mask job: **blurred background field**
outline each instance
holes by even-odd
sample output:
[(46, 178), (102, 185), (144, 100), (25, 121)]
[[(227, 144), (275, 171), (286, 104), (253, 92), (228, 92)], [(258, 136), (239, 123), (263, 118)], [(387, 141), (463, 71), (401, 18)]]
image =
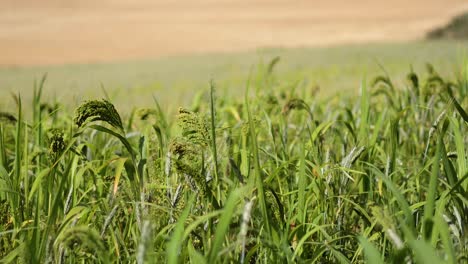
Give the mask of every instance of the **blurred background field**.
[(127, 111), (136, 106), (148, 106), (153, 104), (153, 94), (165, 108), (170, 109), (191, 102), (191, 98), (201, 90), (207, 89), (211, 78), (215, 81), (219, 96), (242, 94), (251, 68), (256, 73), (259, 67), (278, 55), (281, 59), (276, 69), (277, 78), (285, 85), (297, 83), (321, 88), (317, 96), (324, 98), (339, 92), (354, 93), (364, 77), (382, 73), (381, 64), (396, 81), (403, 81), (412, 64), (416, 71), (424, 70), (425, 63), (433, 63), (441, 74), (453, 74), (463, 58), (468, 42), (463, 40), (466, 36), (466, 15), (453, 22), (453, 18), (468, 10), (468, 2), (459, 0), (439, 1), (350, 1), (295, 1), (275, 0), (233, 1), (229, 0), (157, 1), (143, 0), (139, 1), (115, 0), (100, 1), (74, 0), (62, 1), (0, 0), (0, 99), (0, 107), (5, 110), (13, 105), (10, 94), (19, 92), (26, 101), (30, 101), (35, 80), (39, 81), (44, 74), (48, 74), (45, 89), (46, 98), (59, 101), (67, 108), (73, 108), (84, 99), (105, 97), (104, 89), (120, 110)]
[(341, 44), (375, 42), (397, 42), (424, 38), (427, 32), (448, 23), (454, 16), (459, 15), (468, 9), (466, 0), (407, 0), (382, 1), (360, 0), (349, 1), (337, 0), (181, 0), (105, 0), (101, 1), (79, 0), (0, 0), (0, 65), (13, 66), (105, 62), (120, 60), (145, 59), (171, 55), (245, 51), (262, 47), (286, 47), (327, 46)]
[(38, 83), (46, 72), (45, 97), (60, 102), (67, 108), (73, 109), (84, 99), (105, 97), (104, 89), (119, 109), (127, 112), (137, 106), (141, 107), (154, 105), (153, 94), (165, 109), (172, 110), (181, 105), (187, 105), (199, 91), (209, 89), (209, 80), (214, 79), (219, 96), (240, 96), (244, 94), (245, 84), (251, 69), (253, 75), (259, 73), (261, 66), (279, 55), (280, 59), (274, 71), (281, 85), (306, 85), (312, 88), (319, 87), (317, 97), (324, 98), (339, 93), (353, 93), (357, 91), (363, 78), (383, 74), (385, 69), (396, 82), (404, 82), (411, 65), (415, 71), (424, 73), (426, 63), (432, 63), (443, 76), (452, 77), (463, 60), (467, 42), (461, 41), (422, 41), (416, 42), (385, 44), (340, 45), (331, 47), (301, 48), (293, 49), (264, 49), (232, 54), (216, 54), (166, 57), (152, 60), (141, 60), (109, 63), (42, 66), (0, 69), (1, 106), (7, 108), (13, 106), (14, 102), (9, 94), (20, 92), (25, 101), (30, 101), (35, 79)]

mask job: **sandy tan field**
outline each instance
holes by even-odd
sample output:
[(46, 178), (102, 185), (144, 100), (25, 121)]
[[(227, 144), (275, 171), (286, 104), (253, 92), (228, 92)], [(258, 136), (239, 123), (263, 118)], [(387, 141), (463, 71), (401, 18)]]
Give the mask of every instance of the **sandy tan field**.
[(448, 22), (450, 18), (468, 8), (468, 0), (394, 0), (390, 1), (376, 0), (330, 0), (324, 1), (280, 0), (101, 0), (0, 0), (0, 66), (99, 62), (145, 58), (192, 53), (227, 52), (264, 47), (289, 47), (369, 42), (400, 41), (422, 38), (429, 29)]

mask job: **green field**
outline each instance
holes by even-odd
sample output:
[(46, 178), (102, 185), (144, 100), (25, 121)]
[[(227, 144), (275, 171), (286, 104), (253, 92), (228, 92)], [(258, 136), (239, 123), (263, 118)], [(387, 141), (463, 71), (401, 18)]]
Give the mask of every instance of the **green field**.
[(219, 95), (242, 96), (245, 89), (245, 82), (251, 68), (255, 71), (262, 63), (267, 64), (272, 58), (279, 56), (281, 60), (275, 70), (276, 77), (286, 85), (300, 82), (304, 85), (318, 86), (322, 89), (317, 95), (323, 98), (339, 92), (356, 92), (363, 78), (383, 73), (381, 65), (398, 82), (402, 82), (411, 65), (417, 70), (424, 70), (425, 64), (429, 62), (437, 65), (442, 74), (451, 76), (463, 56), (463, 50), (468, 46), (468, 42), (456, 41), (434, 41), (430, 42), (348, 45), (327, 47), (288, 49), (267, 49), (235, 54), (215, 54), (163, 58), (155, 60), (84, 65), (48, 66), (20, 68), (0, 68), (0, 97), (6, 98), (0, 102), (0, 110), (14, 106), (9, 94), (20, 92), (25, 101), (31, 102), (34, 80), (39, 81), (46, 72), (48, 74), (44, 96), (49, 100), (56, 100), (66, 103), (70, 111), (83, 100), (104, 97), (101, 87), (104, 87), (113, 103), (122, 111), (128, 112), (135, 107), (149, 107), (153, 105), (152, 94), (159, 99), (163, 109), (173, 111), (182, 105), (190, 104), (192, 96), (201, 90), (208, 90), (210, 79), (215, 80)]
[[(276, 49), (232, 55), (206, 55), (104, 65), (78, 65), (0, 70), (1, 86), (22, 94), (10, 97), (8, 90), (2, 89), (0, 122), (0, 261), (7, 263), (317, 263), (463, 263), (468, 261), (468, 164), (467, 160), (468, 106), (468, 62), (465, 42), (423, 42), (402, 44), (380, 44), (286, 50)], [(47, 81), (40, 83), (42, 72), (48, 72)]]

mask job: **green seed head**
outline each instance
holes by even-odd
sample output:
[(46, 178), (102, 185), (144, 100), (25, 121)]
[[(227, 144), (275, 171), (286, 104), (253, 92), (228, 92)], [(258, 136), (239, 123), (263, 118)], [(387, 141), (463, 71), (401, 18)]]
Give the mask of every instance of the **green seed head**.
[(407, 75), (407, 79), (411, 82), (412, 88), (417, 89), (419, 88), (419, 80), (417, 75), (413, 72), (412, 72)]
[(10, 113), (6, 112), (0, 112), (0, 122), (15, 123), (17, 120), (15, 116)]
[(188, 139), (191, 143), (200, 145), (207, 146), (210, 140), (210, 137), (208, 127), (208, 123), (206, 119), (196, 113), (187, 110), (179, 107), (179, 113), (177, 117), (178, 123), (182, 130), (182, 136)]
[(66, 148), (66, 144), (64, 139), (64, 135), (60, 130), (56, 129), (52, 129), (48, 131), (49, 137), (49, 152), (50, 154), (53, 158), (54, 159), (60, 155), (65, 149)]
[(177, 172), (182, 175), (186, 175), (187, 182), (190, 186), (195, 187), (199, 190), (201, 190), (201, 194), (204, 194), (206, 189), (206, 180), (202, 172), (204, 164), (203, 163), (203, 150), (197, 145), (192, 143), (184, 138), (176, 138), (172, 140), (169, 146), (169, 149), (174, 167)]
[(279, 103), (277, 97), (271, 94), (267, 94), (269, 95), (265, 95), (262, 99), (265, 103), (265, 106), (264, 106), (267, 113), (271, 113), (274, 109), (276, 109)]
[(2, 214), (0, 217), (0, 226), (2, 226), (4, 228), (9, 225), (10, 219), (10, 205), (7, 200), (1, 199), (0, 200), (0, 209), (2, 213)]
[(45, 112), (49, 114), (50, 114), (57, 111), (59, 107), (59, 104), (57, 103), (53, 104), (47, 103), (41, 103), (40, 106), (40, 110), (41, 112)]
[(295, 98), (290, 100), (283, 106), (282, 113), (286, 115), (291, 111), (295, 109), (300, 110), (305, 109), (309, 108), (308, 107), (304, 100)]
[(113, 105), (109, 101), (105, 100), (100, 101), (96, 100), (88, 101), (84, 103), (77, 108), (75, 112), (74, 122), (78, 127), (82, 127), (86, 121), (104, 121), (112, 126), (123, 130), (123, 125), (120, 116)]
[(385, 209), (378, 206), (372, 205), (370, 209), (371, 212), (374, 219), (385, 229), (393, 229), (394, 227), (393, 220), (389, 212)]
[(438, 75), (433, 65), (429, 63), (426, 63), (426, 69), (429, 75)]
[(146, 120), (151, 116), (155, 116), (157, 113), (155, 109), (147, 108), (141, 108), (137, 110), (136, 110), (135, 114), (138, 119), (142, 120)]

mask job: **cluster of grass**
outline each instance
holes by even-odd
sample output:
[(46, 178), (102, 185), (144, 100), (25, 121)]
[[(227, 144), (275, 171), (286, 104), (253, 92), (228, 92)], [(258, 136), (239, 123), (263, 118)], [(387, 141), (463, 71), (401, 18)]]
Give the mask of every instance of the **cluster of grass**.
[(190, 108), (180, 108), (176, 116), (167, 116), (155, 99), (155, 107), (137, 109), (124, 121), (112, 103), (106, 100), (86, 101), (72, 115), (42, 101), (43, 81), (34, 89), (31, 121), (24, 117), (22, 99), (16, 96), (17, 111), (0, 114), (0, 254), (2, 262), (55, 263), (91, 262), (214, 263), (337, 263), (459, 263), (467, 261), (468, 196), (467, 125), (468, 64), (464, 64), (454, 81), (443, 78), (431, 65), (425, 74), (409, 73), (406, 85), (396, 86), (388, 75), (379, 76), (368, 84), (363, 80), (359, 98), (340, 96), (319, 100), (315, 98), (316, 90), (300, 83), (284, 83), (273, 74), (277, 59), (249, 75), (244, 100), (216, 97), (214, 86), (205, 94), (196, 98)]
[(468, 39), (468, 12), (457, 16), (451, 20), (448, 24), (442, 27), (434, 29), (427, 34), (428, 39), (459, 39), (464, 40)]

